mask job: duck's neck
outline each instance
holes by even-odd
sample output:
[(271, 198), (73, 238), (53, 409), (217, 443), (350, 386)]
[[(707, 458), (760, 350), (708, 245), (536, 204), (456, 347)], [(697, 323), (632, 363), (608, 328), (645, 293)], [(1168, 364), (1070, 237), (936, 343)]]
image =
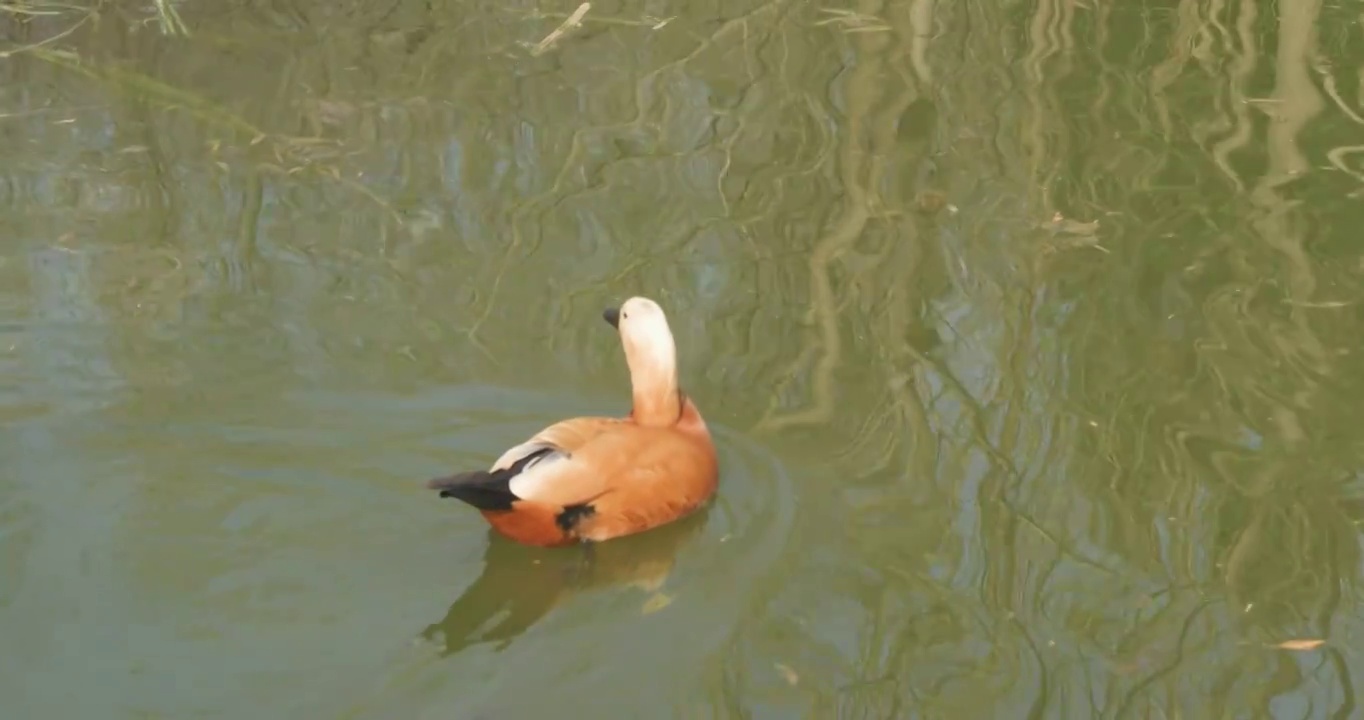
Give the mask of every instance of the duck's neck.
[(682, 410), (682, 397), (679, 389), (675, 360), (655, 357), (642, 359), (631, 363), (632, 391), (632, 409), (631, 416), (637, 424), (648, 426), (668, 426), (677, 422)]

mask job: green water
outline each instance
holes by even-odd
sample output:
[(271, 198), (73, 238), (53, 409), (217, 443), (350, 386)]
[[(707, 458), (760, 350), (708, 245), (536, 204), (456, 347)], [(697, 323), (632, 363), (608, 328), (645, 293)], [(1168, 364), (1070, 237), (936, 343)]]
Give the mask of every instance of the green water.
[[(1354, 687), (1364, 679), (1364, 412), (1364, 47), (1358, 3), (1068, 0), (1012, 2), (595, 2), (580, 26), (539, 47), (577, 4), (187, 0), (173, 5), (189, 35), (160, 24), (154, 2), (75, 7), (33, 2), (0, 7), (0, 716), (26, 718), (1364, 718)], [(542, 426), (566, 416), (626, 411), (629, 391), (619, 344), (599, 311), (635, 293), (660, 301), (677, 336), (683, 381), (715, 432), (723, 473), (716, 503), (693, 521), (603, 547), (595, 563), (492, 539), (476, 513), (422, 489), (427, 477), (483, 465)]]

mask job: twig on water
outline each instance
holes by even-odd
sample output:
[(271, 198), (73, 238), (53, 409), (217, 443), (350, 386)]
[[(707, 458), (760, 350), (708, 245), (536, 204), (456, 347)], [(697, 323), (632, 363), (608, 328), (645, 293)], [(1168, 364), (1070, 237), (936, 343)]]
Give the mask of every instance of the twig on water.
[(591, 8), (591, 3), (585, 1), (560, 25), (531, 49), (530, 54), (534, 56), (538, 56), (549, 50), (554, 44), (571, 30), (579, 26), (583, 18)]

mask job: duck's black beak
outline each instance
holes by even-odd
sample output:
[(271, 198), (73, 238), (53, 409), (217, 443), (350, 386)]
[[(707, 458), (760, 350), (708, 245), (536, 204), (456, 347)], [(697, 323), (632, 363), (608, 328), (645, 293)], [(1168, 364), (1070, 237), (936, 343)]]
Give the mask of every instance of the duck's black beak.
[(619, 317), (619, 308), (608, 308), (603, 311), (603, 319), (613, 327), (618, 329)]

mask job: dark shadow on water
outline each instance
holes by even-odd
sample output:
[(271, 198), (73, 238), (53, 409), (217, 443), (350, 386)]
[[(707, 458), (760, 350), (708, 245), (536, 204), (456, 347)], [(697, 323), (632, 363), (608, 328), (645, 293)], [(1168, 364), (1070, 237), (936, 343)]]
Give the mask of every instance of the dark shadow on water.
[(646, 533), (596, 544), (589, 553), (584, 545), (561, 548), (537, 548), (517, 544), (489, 531), (482, 572), (453, 602), (443, 617), (423, 630), (421, 636), (439, 647), (443, 657), (481, 643), (494, 643), (497, 651), (502, 651), (567, 598), (579, 593), (611, 587), (636, 586), (643, 596), (660, 593), (671, 572), (678, 550), (704, 528), (713, 504), (681, 520)]

